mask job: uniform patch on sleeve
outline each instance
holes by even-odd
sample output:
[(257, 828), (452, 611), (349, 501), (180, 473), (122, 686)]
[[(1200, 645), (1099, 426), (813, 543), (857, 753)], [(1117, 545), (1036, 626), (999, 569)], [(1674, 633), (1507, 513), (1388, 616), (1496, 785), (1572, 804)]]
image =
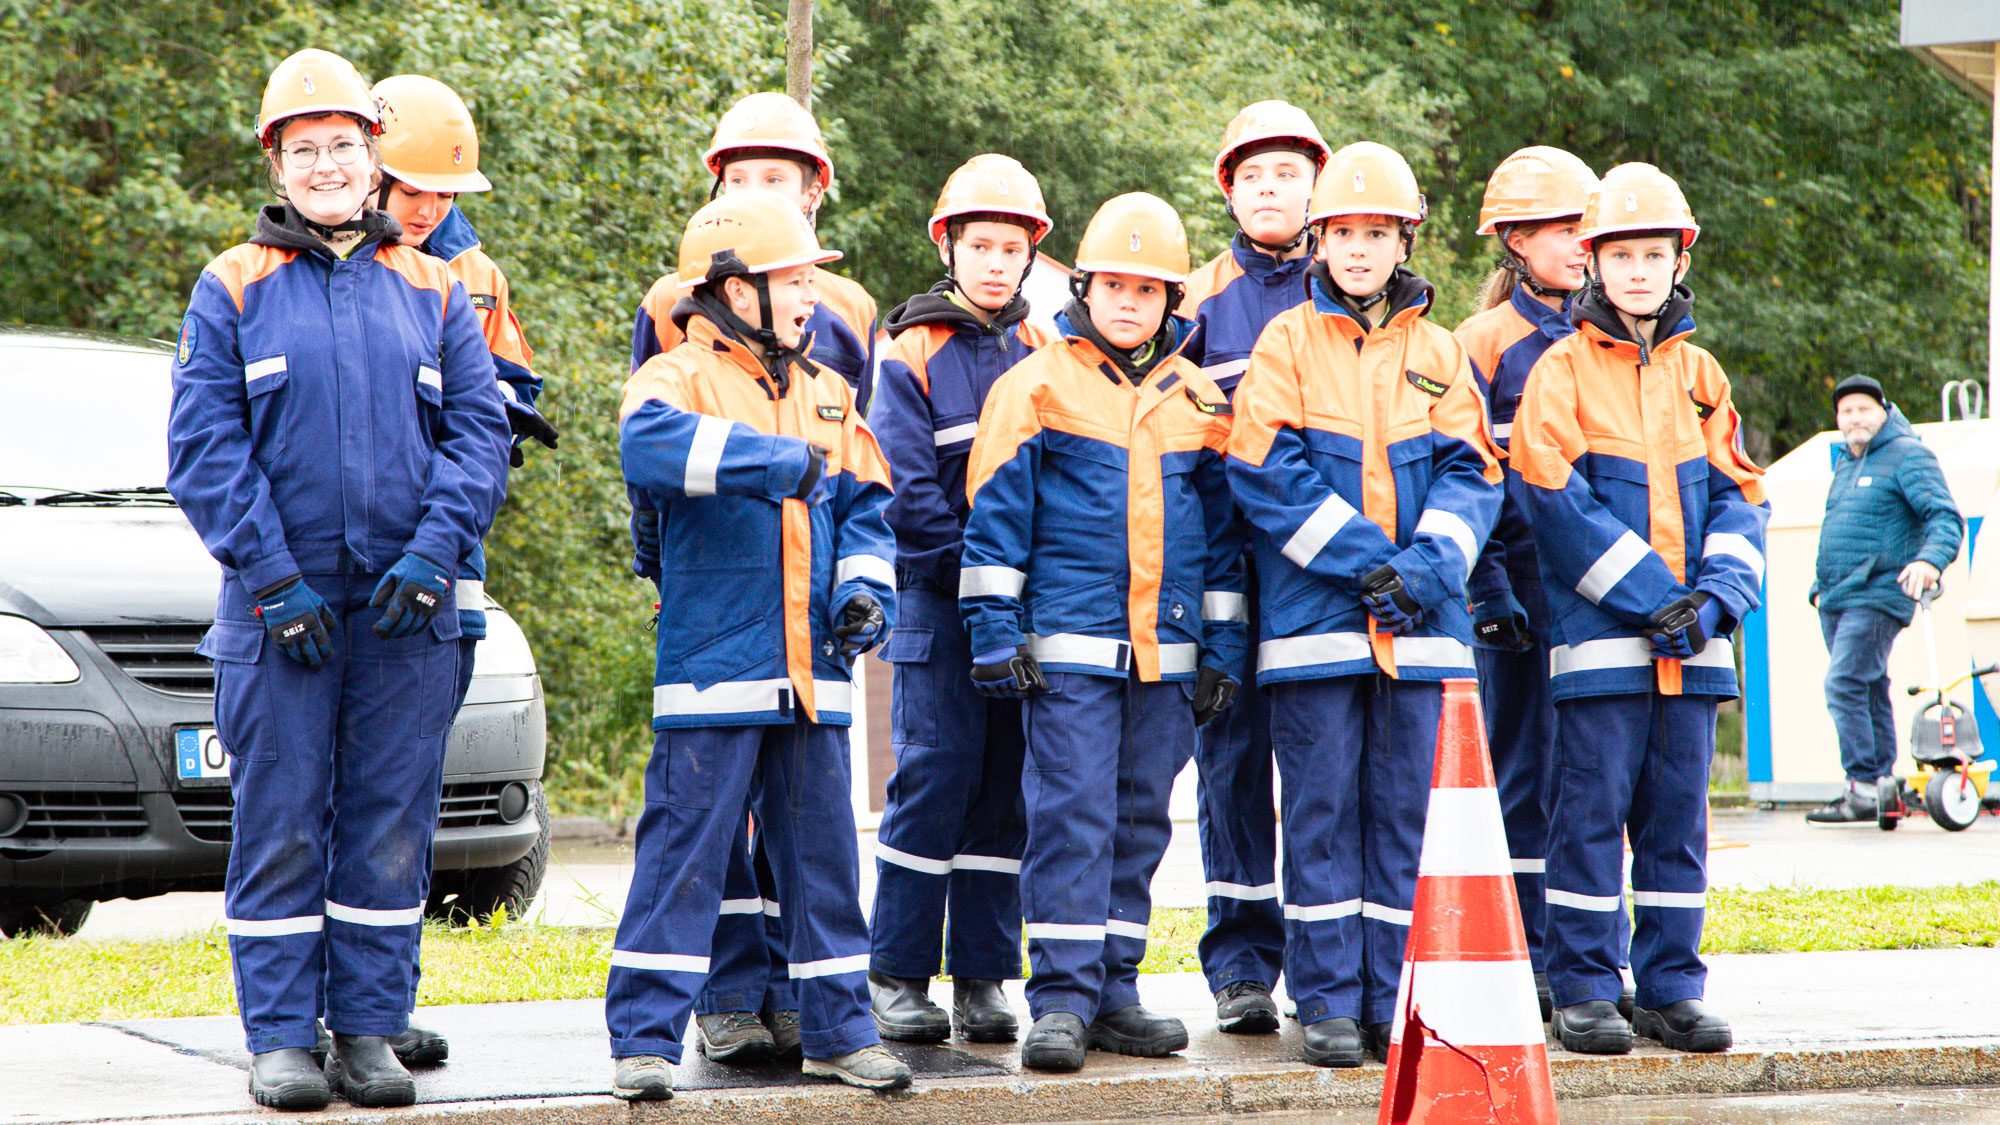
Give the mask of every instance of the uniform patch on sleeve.
[(1695, 398), (1690, 391), (1690, 400), (1694, 406), (1699, 420), (1705, 422), (1712, 416), (1716, 408), (1712, 405), (1706, 404)]
[(1435, 397), (1441, 397), (1450, 389), (1447, 385), (1411, 369), (1406, 369), (1405, 376), (1408, 382), (1420, 390)]
[(187, 366), (197, 345), (198, 325), (191, 313), (183, 318), (177, 351), (177, 361), (180, 366)]
[(475, 293), (470, 295), (471, 302), (476, 309), (488, 311), (493, 311), (497, 309), (497, 300), (496, 295)]
[(1233, 405), (1226, 399), (1220, 402), (1209, 402), (1205, 401), (1197, 395), (1192, 387), (1186, 387), (1184, 392), (1188, 398), (1199, 410), (1205, 414), (1216, 416), (1228, 416), (1233, 417)]
[(846, 414), (845, 408), (838, 405), (821, 405), (816, 408), (819, 415), (824, 420), (836, 422), (844, 421)]

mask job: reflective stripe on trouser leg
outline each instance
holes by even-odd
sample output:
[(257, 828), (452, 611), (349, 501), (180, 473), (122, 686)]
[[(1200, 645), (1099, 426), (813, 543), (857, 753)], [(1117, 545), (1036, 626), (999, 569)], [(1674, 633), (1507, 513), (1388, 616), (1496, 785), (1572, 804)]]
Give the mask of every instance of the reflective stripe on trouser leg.
[(1375, 689), (1369, 697), (1360, 771), (1360, 818), (1363, 861), (1361, 927), (1363, 944), (1361, 1021), (1366, 1025), (1393, 1019), (1410, 923), (1423, 833), (1433, 775), (1442, 692), (1438, 682), (1398, 681), (1378, 674), (1372, 677)]
[[(1286, 934), (1277, 894), (1276, 869), (1277, 826), (1273, 757), (1269, 735), (1269, 706), (1266, 694), (1255, 686), (1254, 655), (1248, 655), (1236, 674), (1241, 685), (1234, 706), (1197, 732), (1197, 820), (1206, 888), (1207, 924), (1198, 946), (1202, 969), (1212, 993), (1239, 979), (1274, 985), (1280, 969)], [(1259, 601), (1253, 580), (1247, 598), (1250, 637), (1258, 636)]]
[(1628, 827), (1632, 848), (1633, 925), (1631, 955), (1639, 1005), (1652, 1008), (1703, 995), (1707, 970), (1698, 953), (1705, 912), (1708, 778), (1714, 743), (1716, 704), (1712, 696), (1656, 696), (1647, 755), (1634, 784)]
[[(1584, 697), (1557, 704), (1556, 767), (1545, 883), (1546, 917), (1543, 950), (1556, 1005), (1565, 1006), (1593, 999), (1615, 1000), (1623, 987), (1618, 969), (1625, 948), (1622, 933), (1625, 834), (1641, 773), (1652, 753), (1655, 693)], [(1691, 816), (1696, 846), (1705, 849), (1706, 813)], [(1712, 718), (1713, 700), (1705, 696), (1675, 697), (1706, 704)], [(1699, 800), (1705, 809), (1705, 784)]]
[(1184, 682), (1143, 683), (1134, 678), (1126, 680), (1125, 721), (1118, 757), (1117, 817), (1112, 842), (1112, 877), (1103, 951), (1104, 975), (1100, 990), (1099, 1015), (1138, 1003), (1137, 969), (1144, 957), (1151, 912), (1150, 885), (1172, 835), (1169, 804), (1173, 780), (1194, 753), (1195, 733), (1192, 717), (1192, 685)]
[(1335, 1017), (1360, 1018), (1362, 940), (1359, 914), (1362, 890), (1360, 792), (1361, 731), (1370, 687), (1370, 676), (1276, 683), (1269, 690), (1273, 752), (1281, 779), (1285, 902), (1284, 974), (1301, 1022), (1312, 1023)]
[(1124, 728), (1124, 682), (1120, 679), (1071, 673), (1048, 673), (1049, 688), (1024, 702), (1026, 753), (1022, 784), (1027, 816), (1027, 838), (1020, 883), (1031, 973), (1026, 992), (1032, 1018), (1066, 1010), (1088, 1023), (1097, 1015), (1104, 975), (1104, 922), (1110, 917), (1116, 799), (1119, 754)]
[(892, 744), (898, 767), (890, 779), (875, 856), (878, 877), (871, 924), (872, 968), (892, 976), (922, 979), (936, 974), (944, 957), (943, 934), (950, 932), (948, 973), (969, 979), (1008, 979), (1020, 976), (1019, 858), (1026, 827), (1020, 811), (1021, 725), (1019, 701), (986, 699), (970, 685), (971, 653), (955, 599), (925, 586), (910, 586), (899, 592), (899, 628), (926, 630), (931, 644), (897, 650), (892, 689)]
[[(698, 1015), (737, 1011), (757, 1012), (790, 1006), (791, 987), (780, 934), (774, 949), (769, 906), (776, 907), (776, 892), (760, 867), (756, 835), (745, 825), (732, 836), (721, 905), (711, 942), (709, 976), (694, 1004)], [(750, 801), (755, 806), (759, 786), (753, 777)], [(782, 990), (777, 998), (770, 994)]]
[(722, 901), (732, 839), (742, 836), (766, 727), (742, 726), (657, 731), (645, 778), (645, 802), (635, 834), (634, 876), (616, 934), (607, 983), (605, 1014), (613, 1057), (655, 1054), (677, 1063), (682, 1057), (682, 1035), (696, 997), (708, 977), (712, 936)]
[(1530, 650), (1519, 654), (1475, 648), (1482, 705), (1528, 951), (1534, 971), (1545, 969), (1541, 938), (1545, 924), (1544, 879), (1549, 824), (1548, 807), (1553, 784), (1555, 716), (1548, 690), (1548, 649), (1538, 639)]
[(767, 726), (762, 753), (762, 789), (758, 806), (760, 835), (774, 875), (789, 973), (796, 989), (804, 1056), (817, 1059), (836, 1057), (879, 1043), (866, 987), (870, 940), (859, 900), (859, 854), (851, 795), (851, 764), (847, 728), (808, 723), (802, 715), (789, 726)]

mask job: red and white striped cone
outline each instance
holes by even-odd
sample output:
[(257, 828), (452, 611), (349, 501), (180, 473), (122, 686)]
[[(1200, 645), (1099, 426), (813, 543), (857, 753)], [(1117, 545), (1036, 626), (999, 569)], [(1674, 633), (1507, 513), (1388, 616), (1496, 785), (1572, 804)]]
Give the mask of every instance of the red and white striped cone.
[(1503, 825), (1474, 679), (1445, 680), (1433, 782), (1378, 1125), (1469, 1123), (1515, 1125), (1557, 1122), (1551, 1073)]

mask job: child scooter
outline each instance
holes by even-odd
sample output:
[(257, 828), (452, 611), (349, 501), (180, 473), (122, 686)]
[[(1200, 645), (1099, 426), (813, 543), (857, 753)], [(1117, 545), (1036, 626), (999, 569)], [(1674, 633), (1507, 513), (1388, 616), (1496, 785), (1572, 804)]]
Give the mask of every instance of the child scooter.
[(1913, 719), (1910, 731), (1910, 753), (1918, 768), (1912, 778), (1884, 777), (1878, 782), (1877, 825), (1882, 831), (1893, 831), (1902, 819), (1921, 811), (1946, 831), (1961, 831), (1970, 826), (1982, 809), (2000, 816), (2000, 788), (1988, 794), (1994, 760), (1983, 760), (1978, 724), (1969, 707), (1950, 697), (1950, 692), (1966, 682), (2000, 671), (2000, 663), (1974, 669), (1948, 684), (1941, 683), (1931, 607), (1941, 588), (1933, 585), (1918, 599), (1929, 663), (1929, 684), (1908, 687), (1909, 696), (1932, 695)]

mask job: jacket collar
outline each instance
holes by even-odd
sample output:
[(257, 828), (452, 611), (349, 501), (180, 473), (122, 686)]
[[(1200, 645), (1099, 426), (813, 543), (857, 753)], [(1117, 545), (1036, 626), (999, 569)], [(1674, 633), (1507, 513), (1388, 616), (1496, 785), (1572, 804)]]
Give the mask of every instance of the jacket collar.
[(1060, 335), (1075, 343), (1087, 346), (1086, 358), (1093, 356), (1100, 362), (1096, 364), (1114, 383), (1139, 387), (1154, 369), (1179, 352), (1193, 331), (1193, 321), (1170, 311), (1165, 317), (1160, 330), (1138, 350), (1144, 358), (1135, 359), (1132, 354), (1112, 346), (1101, 335), (1090, 320), (1087, 309), (1080, 299), (1074, 299), (1053, 318)]
[(445, 217), (432, 231), (420, 248), (425, 252), (448, 262), (481, 245), (476, 231), (459, 206), (454, 204)]
[[(744, 375), (756, 381), (772, 400), (782, 399), (797, 382), (789, 377), (782, 384), (773, 378), (763, 359), (739, 340), (723, 330), (690, 298), (684, 298), (675, 306), (673, 317), (682, 330), (687, 342), (707, 352), (718, 353), (743, 371)], [(800, 365), (809, 377), (813, 374), (809, 361)]]
[(1026, 319), (1031, 311), (1026, 299), (1017, 294), (1000, 310), (992, 315), (990, 324), (982, 321), (970, 311), (951, 298), (954, 282), (947, 280), (938, 283), (925, 293), (914, 296), (891, 310), (883, 326), (892, 338), (911, 328), (931, 324), (945, 325), (960, 333), (1000, 336)]
[[(1915, 438), (1915, 431), (1899, 408), (1892, 403), (1887, 407), (1887, 419), (1863, 450), (1863, 456), (1871, 455), (1896, 441), (1906, 438)], [(1841, 458), (1855, 459), (1855, 454), (1847, 443), (1836, 438), (1835, 445)]]
[[(306, 221), (290, 203), (265, 205), (259, 212), (255, 232), (249, 240), (252, 244), (317, 255), (329, 261), (337, 260), (330, 248), (310, 231)], [(394, 244), (401, 234), (400, 224), (385, 211), (368, 209), (363, 212), (363, 231), (361, 240), (347, 257), (362, 260), (371, 259), (379, 245)]]
[(1572, 334), (1576, 329), (1571, 319), (1572, 307), (1579, 294), (1574, 292), (1567, 296), (1559, 307), (1551, 308), (1543, 304), (1524, 285), (1517, 285), (1509, 299), (1513, 309), (1538, 332), (1552, 342)]
[(1245, 275), (1261, 278), (1270, 277), (1294, 279), (1302, 275), (1314, 260), (1317, 238), (1309, 234), (1306, 243), (1306, 253), (1297, 258), (1282, 261), (1256, 247), (1240, 229), (1232, 239), (1230, 247), (1233, 258)]
[[(1398, 265), (1387, 284), (1385, 302), (1373, 307), (1377, 315), (1370, 316), (1370, 327), (1387, 327), (1405, 324), (1429, 313), (1433, 304), (1434, 289), (1428, 281)], [(1344, 319), (1357, 335), (1364, 335), (1366, 330), (1352, 309), (1336, 295), (1337, 290), (1324, 263), (1316, 261), (1308, 271), (1308, 288), (1315, 311)], [(1386, 308), (1387, 316), (1379, 315)]]
[(1581, 292), (1571, 300), (1570, 315), (1579, 328), (1597, 337), (1628, 348), (1636, 355), (1641, 366), (1649, 364), (1653, 355), (1676, 346), (1696, 329), (1691, 312), (1694, 297), (1687, 286), (1676, 284), (1656, 323), (1655, 342), (1649, 347), (1628, 332), (1615, 306), (1594, 287)]

